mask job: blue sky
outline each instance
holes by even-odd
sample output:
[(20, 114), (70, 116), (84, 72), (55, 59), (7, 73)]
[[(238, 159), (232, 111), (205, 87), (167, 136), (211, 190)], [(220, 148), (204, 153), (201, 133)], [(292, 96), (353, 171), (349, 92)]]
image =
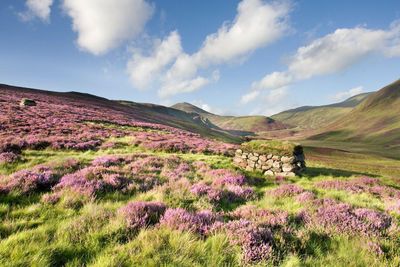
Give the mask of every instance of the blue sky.
[(78, 91), (91, 93), (113, 99), (121, 99), (170, 105), (178, 102), (187, 101), (216, 113), (231, 114), (271, 114), (290, 108), (303, 105), (317, 105), (331, 103), (361, 92), (374, 91), (399, 78), (400, 62), (400, 2), (395, 0), (375, 1), (370, 0), (334, 1), (301, 0), (296, 1), (228, 0), (221, 1), (141, 0), (30, 0), (26, 1), (2, 0), (0, 6), (0, 83), (10, 84), (56, 91)]

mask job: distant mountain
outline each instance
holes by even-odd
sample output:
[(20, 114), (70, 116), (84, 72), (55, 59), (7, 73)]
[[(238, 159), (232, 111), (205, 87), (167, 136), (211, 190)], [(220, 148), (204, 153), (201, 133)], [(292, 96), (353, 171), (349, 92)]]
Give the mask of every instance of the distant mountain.
[(335, 141), (348, 141), (363, 142), (383, 145), (392, 148), (400, 148), (400, 80), (399, 80), (371, 94), (366, 98), (350, 112), (334, 123), (329, 125), (318, 134), (311, 137), (313, 139)]
[(320, 106), (305, 106), (285, 111), (278, 114), (272, 116), (273, 119), (277, 120), (294, 127), (298, 127), (302, 129), (318, 129), (326, 126), (340, 118), (349, 113), (359, 104), (372, 93), (364, 93), (352, 97), (342, 102), (328, 105)]
[(189, 114), (196, 114), (200, 116), (205, 120), (207, 120), (221, 129), (227, 130), (233, 134), (244, 135), (253, 135), (257, 133), (279, 130), (288, 128), (284, 123), (280, 122), (268, 117), (264, 116), (223, 116), (214, 114), (206, 111), (196, 106), (189, 103), (183, 102), (185, 103), (178, 103), (170, 107), (177, 110), (184, 111)]
[(2, 84), (0, 84), (0, 91), (4, 91), (9, 90), (23, 92), (31, 94), (33, 98), (37, 95), (42, 95), (54, 97), (54, 99), (65, 101), (66, 105), (71, 101), (78, 99), (86, 105), (94, 108), (103, 110), (105, 112), (117, 112), (124, 115), (127, 118), (134, 121), (139, 121), (155, 123), (169, 126), (197, 133), (201, 134), (203, 136), (228, 142), (239, 143), (241, 138), (226, 131), (219, 128), (208, 121), (198, 117), (198, 115), (194, 116), (182, 111), (167, 107), (153, 104), (138, 103), (127, 101), (123, 101), (111, 100), (86, 93), (74, 92), (56, 92), (34, 89), (13, 86)]

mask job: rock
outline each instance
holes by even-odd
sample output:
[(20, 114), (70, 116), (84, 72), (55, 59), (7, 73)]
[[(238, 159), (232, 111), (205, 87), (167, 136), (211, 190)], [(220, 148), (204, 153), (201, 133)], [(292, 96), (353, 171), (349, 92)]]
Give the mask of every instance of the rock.
[(273, 158), (272, 159), (275, 161), (279, 161), (280, 159), (280, 157), (276, 155), (271, 157)]
[(284, 165), (283, 163), (282, 170), (285, 172), (291, 172), (295, 169), (293, 165), (285, 163)]
[(283, 156), (281, 159), (282, 162), (285, 163), (292, 163), (294, 161), (294, 157), (291, 157)]
[(249, 159), (255, 162), (258, 161), (258, 157), (256, 156), (252, 156), (250, 157), (249, 158)]
[(247, 170), (245, 171), (253, 171), (253, 168), (249, 166), (248, 165), (245, 169)]
[(259, 160), (262, 162), (266, 162), (267, 161), (267, 157), (268, 156), (263, 155), (259, 156)]
[(242, 155), (244, 156), (248, 156), (249, 154), (250, 153), (243, 152)]
[(237, 149), (236, 152), (236, 154), (242, 154), (243, 152), (241, 149)]
[(260, 155), (257, 153), (253, 153), (254, 156), (258, 157)]
[(20, 102), (20, 106), (36, 106), (36, 102), (34, 100), (26, 98), (23, 98)]
[(239, 158), (235, 157), (233, 161), (236, 163), (240, 163), (244, 161), (242, 158)]
[(252, 168), (256, 167), (255, 166), (255, 163), (253, 162), (249, 163), (248, 162), (248, 166)]
[(272, 159), (273, 155), (272, 154), (268, 154), (267, 157), (267, 159)]
[(269, 176), (273, 176), (274, 174), (274, 172), (270, 170), (267, 170), (264, 174), (264, 175)]
[(295, 160), (298, 162), (304, 162), (305, 160), (304, 154), (300, 154), (295, 156)]
[(262, 165), (261, 168), (263, 170), (269, 170), (271, 167), (272, 166)]
[(280, 169), (281, 167), (281, 162), (274, 162), (272, 166), (272, 167), (276, 169)]

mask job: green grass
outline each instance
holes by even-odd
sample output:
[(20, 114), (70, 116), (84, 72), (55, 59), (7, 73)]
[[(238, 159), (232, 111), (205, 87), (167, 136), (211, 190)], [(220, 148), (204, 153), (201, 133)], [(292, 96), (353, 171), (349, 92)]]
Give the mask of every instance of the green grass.
[[(118, 208), (133, 200), (162, 201), (173, 207), (184, 207), (191, 210), (213, 208), (210, 204), (189, 194), (187, 188), (177, 188), (171, 191), (157, 190), (125, 195), (117, 193), (109, 193), (96, 200), (84, 202), (80, 206), (72, 207), (60, 203), (55, 205), (44, 204), (40, 199), (44, 192), (23, 196), (18, 194), (0, 195), (0, 266), (7, 266), (241, 266), (241, 248), (229, 244), (229, 236), (220, 234), (205, 238), (190, 233), (155, 227), (144, 229), (137, 233), (130, 232), (121, 221), (116, 212)], [(357, 236), (331, 235), (305, 228), (296, 229), (297, 237), (282, 244), (288, 251), (273, 263), (283, 266), (400, 266), (400, 239), (373, 240), (381, 243), (386, 253), (386, 257), (379, 257), (369, 252), (365, 245), (370, 239)], [(398, 180), (392, 179), (398, 174), (395, 167), (399, 165), (399, 161), (372, 155), (347, 154), (336, 150), (327, 152), (315, 150), (306, 150), (309, 168), (302, 177), (289, 178), (289, 181), (315, 193), (319, 198), (330, 197), (350, 204), (356, 207), (363, 207), (384, 210), (384, 203), (376, 197), (368, 194), (354, 194), (344, 191), (319, 189), (314, 185), (318, 181), (332, 179), (350, 179), (366, 174), (380, 178), (382, 183), (398, 187)], [(121, 143), (115, 148), (85, 152), (44, 150), (40, 151), (28, 150), (23, 153), (23, 161), (11, 166), (0, 166), (0, 174), (6, 174), (40, 164), (50, 164), (64, 161), (69, 158), (74, 158), (84, 163), (88, 163), (96, 157), (108, 154), (130, 155), (136, 153), (145, 153), (165, 157), (171, 156), (171, 153), (150, 151), (130, 144), (130, 138), (121, 138), (108, 141)], [(229, 211), (239, 206), (250, 204), (261, 208), (285, 210), (293, 217), (305, 207), (291, 197), (283, 198), (276, 198), (265, 193), (278, 186), (273, 178), (264, 178), (261, 173), (245, 172), (254, 182), (254, 188), (258, 194), (256, 199), (247, 203), (227, 203), (218, 210)], [(213, 155), (173, 153), (186, 161), (204, 161), (216, 168), (235, 168), (230, 157)], [(400, 224), (400, 216), (394, 217)], [(386, 172), (381, 169), (387, 167)]]
[(298, 144), (293, 143), (288, 141), (270, 140), (253, 140), (242, 144), (241, 147), (244, 151), (249, 151), (256, 152), (262, 154), (285, 155), (292, 156), (294, 151), (297, 149)]

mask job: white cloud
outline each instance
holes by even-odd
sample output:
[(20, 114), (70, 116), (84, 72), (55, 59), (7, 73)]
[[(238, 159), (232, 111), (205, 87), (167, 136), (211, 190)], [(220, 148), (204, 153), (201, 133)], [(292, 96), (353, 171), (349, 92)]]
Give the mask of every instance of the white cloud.
[(342, 101), (353, 96), (360, 94), (363, 92), (364, 92), (364, 90), (362, 86), (357, 86), (359, 87), (352, 88), (347, 91), (340, 92), (336, 94), (333, 98), (334, 100), (338, 101)]
[(208, 78), (206, 78), (201, 76), (197, 76), (196, 78), (183, 80), (176, 83), (164, 85), (159, 91), (159, 96), (163, 98), (166, 97), (174, 95), (178, 93), (186, 93), (195, 91), (204, 86), (210, 83), (212, 81)]
[(242, 104), (246, 104), (253, 101), (254, 100), (260, 95), (260, 91), (252, 91), (242, 96), (240, 102)]
[(63, 7), (66, 13), (72, 18), (73, 24), (73, 30), (78, 33), (77, 43), (79, 47), (93, 54), (98, 55), (103, 54), (119, 45), (123, 42), (137, 36), (143, 29), (146, 23), (153, 14), (153, 7), (144, 0), (120, 0), (116, 1), (112, 0), (63, 0)]
[(324, 36), (313, 41), (309, 44), (298, 48), (296, 53), (289, 60), (287, 70), (282, 72), (275, 72), (268, 74), (259, 81), (253, 82), (251, 90), (258, 90), (279, 88), (283, 86), (288, 86), (295, 81), (309, 79), (315, 76), (331, 74), (341, 71), (353, 65), (372, 53), (379, 53), (385, 56), (400, 56), (400, 21), (395, 21), (388, 30), (374, 30), (361, 27), (338, 29), (332, 33)]
[(338, 29), (333, 33), (315, 40), (308, 45), (299, 48), (291, 60), (289, 66), (288, 71), (296, 76), (297, 79), (307, 79), (317, 75), (334, 73), (344, 69), (360, 60), (365, 56), (372, 52), (380, 50), (384, 47), (387, 32), (380, 30), (371, 30), (359, 27), (350, 29)]
[[(254, 105), (255, 107), (251, 112), (252, 115), (260, 115), (260, 114), (264, 115), (269, 116), (288, 109), (293, 107), (294, 105), (290, 98), (289, 93), (286, 87), (281, 87), (277, 89), (272, 89), (264, 92), (258, 91), (253, 91), (259, 93), (260, 95), (257, 99), (258, 103)], [(263, 95), (261, 96), (261, 92)]]
[[(282, 2), (266, 3), (261, 0), (244, 0), (237, 6), (237, 15), (232, 23), (224, 23), (217, 32), (207, 36), (201, 48), (195, 53), (191, 55), (184, 53), (178, 56), (175, 62), (165, 74), (159, 94), (163, 97), (184, 92), (190, 92), (198, 89), (212, 81), (219, 80), (214, 77), (205, 78), (199, 77), (197, 73), (201, 69), (205, 69), (211, 66), (225, 63), (242, 58), (257, 49), (267, 45), (275, 41), (284, 35), (289, 28), (287, 18), (290, 11), (290, 5), (286, 2)], [(196, 80), (196, 86), (192, 85)], [(187, 89), (185, 86), (191, 86)]]
[(290, 74), (283, 72), (274, 72), (270, 74), (265, 76), (261, 81), (255, 82), (252, 85), (253, 90), (268, 89), (280, 88), (286, 86), (292, 82), (293, 78)]
[(50, 15), (51, 11), (51, 7), (53, 3), (53, 0), (27, 0), (25, 4), (27, 8), (27, 10), (18, 14), (22, 20), (27, 21), (34, 19), (36, 17), (40, 19), (45, 22), (48, 22), (49, 20)]
[(130, 76), (130, 78), (134, 86), (139, 89), (146, 89), (149, 85), (153, 78), (159, 75), (159, 72), (163, 70), (165, 66), (173, 61), (178, 55), (182, 53), (181, 43), (179, 34), (175, 31), (170, 33), (168, 37), (162, 41), (158, 40), (155, 44), (152, 52), (148, 57), (144, 56), (140, 53), (134, 53), (131, 60), (127, 63), (127, 70)]

